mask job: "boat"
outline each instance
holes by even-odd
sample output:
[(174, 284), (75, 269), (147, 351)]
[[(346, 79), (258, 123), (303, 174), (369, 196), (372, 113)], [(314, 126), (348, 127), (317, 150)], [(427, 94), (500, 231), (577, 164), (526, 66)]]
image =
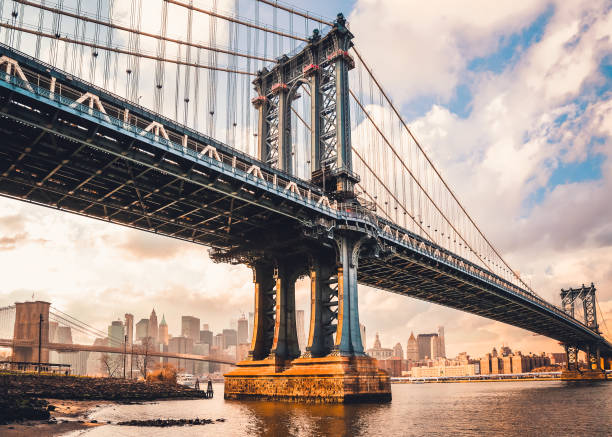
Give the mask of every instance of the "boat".
[(177, 375), (177, 384), (178, 384), (193, 388), (195, 385), (195, 379), (194, 375), (186, 373), (180, 373), (178, 374)]

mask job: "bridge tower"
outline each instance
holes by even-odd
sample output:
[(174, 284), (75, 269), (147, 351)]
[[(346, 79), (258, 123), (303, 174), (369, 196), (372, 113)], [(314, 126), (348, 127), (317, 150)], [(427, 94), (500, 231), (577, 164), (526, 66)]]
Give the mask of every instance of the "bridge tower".
[[(216, 254), (218, 261), (243, 262), (251, 266), (254, 274), (255, 298), (254, 331), (248, 360), (238, 364), (237, 369), (225, 375), (225, 398), (297, 399), (333, 402), (367, 401), (387, 401), (391, 400), (390, 381), (386, 373), (378, 370), (375, 360), (364, 354), (359, 323), (357, 273), (360, 256), (379, 252), (376, 238), (366, 232), (330, 223), (303, 227), (281, 235), (283, 230), (276, 230), (261, 240), (258, 247), (229, 254)], [(360, 178), (352, 172), (348, 72), (355, 65), (348, 52), (353, 36), (346, 26), (346, 21), (340, 13), (331, 30), (323, 37), (316, 30), (306, 46), (294, 56), (281, 56), (273, 67), (260, 70), (253, 83), (259, 96), (252, 100), (259, 113), (258, 138), (259, 158), (269, 165), (294, 175), (291, 138), (291, 102), (297, 97), (298, 89), (305, 87), (310, 96), (311, 130), (310, 178), (328, 200), (359, 206), (353, 188)], [(295, 314), (295, 281), (302, 276), (309, 276), (311, 283), (311, 317), (308, 342), (305, 351), (299, 351)]]
[(25, 346), (17, 346), (13, 347), (13, 354), (12, 361), (21, 362), (36, 362), (49, 363), (49, 351), (47, 347), (49, 340), (49, 311), (50, 303), (41, 301), (35, 301), (29, 302), (16, 303), (16, 309), (13, 339), (16, 342), (31, 343), (31, 345)]
[[(603, 368), (599, 344), (566, 344), (565, 347), (567, 358), (567, 369), (563, 375), (563, 379), (600, 379)], [(581, 301), (582, 305), (582, 313), (584, 324), (595, 332), (599, 333), (599, 328), (597, 320), (596, 303), (596, 289), (593, 283), (589, 286), (584, 285), (578, 288), (561, 289), (562, 308), (570, 317), (575, 317), (575, 308), (577, 301)], [(585, 351), (588, 368), (586, 374), (580, 370), (578, 354), (580, 350)]]

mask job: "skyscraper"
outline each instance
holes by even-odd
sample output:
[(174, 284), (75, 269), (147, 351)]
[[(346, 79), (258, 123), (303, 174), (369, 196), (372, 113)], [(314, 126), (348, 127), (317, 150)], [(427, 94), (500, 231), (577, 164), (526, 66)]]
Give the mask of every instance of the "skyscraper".
[[(237, 340), (238, 344), (243, 344), (248, 343), (248, 322), (244, 314), (242, 314), (241, 318), (238, 319), (237, 324)], [(299, 335), (299, 326), (298, 328), (298, 337)]]
[(415, 339), (414, 335), (412, 331), (411, 334), (408, 340), (406, 352), (406, 358), (407, 360), (418, 361), (419, 359), (419, 350), (416, 338)]
[(111, 347), (119, 347), (123, 346), (125, 333), (125, 328), (123, 322), (119, 320), (112, 322), (108, 329), (108, 334), (109, 342)]
[(306, 340), (304, 321), (304, 310), (296, 310), (296, 323), (297, 329), (298, 345), (299, 349), (304, 353), (306, 345), (307, 338)]
[(365, 352), (366, 349), (366, 329), (365, 325), (360, 323), (359, 326), (360, 326), (360, 330), (362, 345)]
[(165, 314), (164, 315), (163, 313), (162, 320), (159, 325), (158, 334), (158, 342), (159, 344), (168, 345), (169, 337), (168, 330), (168, 326), (165, 320)]
[(253, 312), (249, 312), (248, 314), (249, 332), (249, 338), (252, 338), (253, 334), (254, 326), (254, 314)]
[(418, 350), (418, 357), (420, 361), (427, 358), (434, 359), (438, 357), (438, 334), (434, 333), (435, 334), (418, 334), (417, 338)]
[(152, 338), (154, 343), (158, 343), (158, 323), (156, 314), (154, 309), (153, 309), (149, 319), (149, 333), (148, 335)]
[(438, 330), (438, 357), (446, 357), (445, 344), (445, 340), (444, 327), (439, 325)]
[(192, 316), (182, 316), (181, 321), (181, 334), (183, 337), (190, 338), (194, 343), (199, 342), (200, 338), (200, 319)]
[(223, 338), (222, 343), (223, 341), (222, 347), (223, 349), (227, 349), (231, 346), (237, 346), (237, 334), (236, 330), (232, 329), (223, 329), (222, 334)]
[(204, 323), (203, 328), (200, 332), (200, 336), (199, 343), (202, 344), (208, 344), (212, 349), (213, 345), (213, 332), (209, 330), (209, 325)]
[(124, 317), (125, 317), (125, 335), (127, 335), (127, 345), (129, 346), (133, 344), (134, 334), (134, 317), (132, 314), (126, 313)]
[(403, 349), (401, 345), (402, 344), (398, 342), (394, 347), (393, 350), (393, 357), (404, 359)]
[(149, 336), (149, 320), (147, 319), (141, 319), (136, 325), (136, 340), (141, 341), (145, 338)]

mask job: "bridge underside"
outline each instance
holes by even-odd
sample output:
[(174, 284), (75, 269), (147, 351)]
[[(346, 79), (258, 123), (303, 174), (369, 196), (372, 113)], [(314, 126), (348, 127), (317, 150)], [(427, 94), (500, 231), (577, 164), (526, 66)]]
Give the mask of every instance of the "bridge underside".
[[(543, 316), (543, 310), (536, 305), (518, 297), (498, 292), (485, 284), (475, 283), (474, 279), (457, 272), (451, 272), (449, 268), (417, 254), (406, 252), (399, 252), (391, 257), (383, 259), (370, 258), (361, 260), (358, 276), (360, 283), (392, 292), (468, 312), (525, 329), (569, 344), (585, 344), (592, 340), (580, 330), (568, 330), (566, 322), (553, 316)], [(612, 355), (612, 350), (606, 352)]]
[[(306, 265), (308, 255), (320, 249), (320, 244), (304, 236), (304, 223), (314, 221), (317, 215), (308, 209), (266, 190), (179, 157), (134, 136), (126, 135), (67, 112), (52, 108), (35, 99), (15, 95), (0, 88), (0, 133), (3, 139), (0, 151), (0, 190), (2, 195), (215, 248), (222, 253), (261, 254), (302, 257)], [(451, 307), (514, 325), (568, 343), (582, 345), (592, 340), (580, 329), (568, 330), (566, 321), (549, 314), (537, 305), (502, 292), (424, 256), (405, 250), (398, 250), (392, 256), (383, 258), (367, 257), (360, 259), (358, 281), (363, 284)], [(602, 354), (612, 355), (612, 351), (604, 348)]]
[[(151, 145), (144, 141), (101, 126), (66, 112), (55, 110), (35, 100), (22, 97), (17, 101), (3, 89), (0, 95), (0, 133), (2, 140), (0, 151), (0, 190), (2, 195), (78, 214), (224, 250), (251, 247), (256, 251), (265, 237), (266, 245), (281, 245), (283, 251), (295, 247), (296, 227), (300, 218), (307, 218), (306, 212), (282, 198), (275, 198), (265, 191), (209, 168), (204, 168)], [(266, 229), (276, 229), (272, 236)]]

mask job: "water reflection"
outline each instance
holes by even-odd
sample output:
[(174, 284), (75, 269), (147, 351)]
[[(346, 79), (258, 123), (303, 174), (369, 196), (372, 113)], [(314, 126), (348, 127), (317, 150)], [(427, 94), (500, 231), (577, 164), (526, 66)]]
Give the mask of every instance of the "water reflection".
[(305, 404), (251, 401), (247, 402), (222, 400), (223, 386), (215, 387), (216, 398), (209, 400), (184, 400), (135, 405), (114, 405), (97, 410), (91, 417), (101, 422), (164, 418), (225, 418), (225, 422), (208, 425), (177, 428), (142, 428), (111, 425), (92, 429), (86, 432), (87, 437), (109, 436), (183, 436), (200, 435), (209, 436), (309, 436), (465, 436), (502, 435), (506, 437), (587, 435), (596, 437), (612, 435), (612, 382), (570, 384), (558, 382), (513, 382), (507, 383), (486, 382), (482, 383), (452, 384), (393, 385), (393, 402), (386, 404), (343, 405)]

